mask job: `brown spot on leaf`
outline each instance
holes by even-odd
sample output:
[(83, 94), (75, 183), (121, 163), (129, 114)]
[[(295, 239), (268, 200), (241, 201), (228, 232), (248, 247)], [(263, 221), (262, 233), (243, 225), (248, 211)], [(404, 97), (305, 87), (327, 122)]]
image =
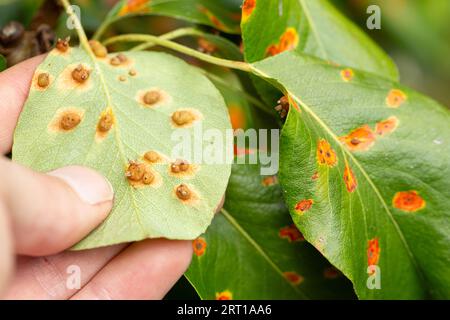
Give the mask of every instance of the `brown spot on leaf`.
[(287, 239), (290, 242), (294, 242), (303, 241), (304, 239), (303, 235), (302, 234), (294, 224), (290, 224), (292, 225), (286, 226), (284, 227), (279, 230), (279, 237), (283, 239)]
[(151, 163), (160, 163), (163, 159), (163, 157), (157, 152), (152, 150), (145, 153), (143, 157), (145, 161), (147, 161)]
[(81, 64), (80, 64), (75, 68), (74, 68), (71, 74), (73, 80), (81, 84), (88, 80), (88, 79), (90, 75), (90, 70), (85, 67)]
[(125, 173), (125, 175), (128, 179), (128, 180), (136, 182), (141, 180), (142, 179), (145, 172), (145, 166), (142, 164), (137, 162), (131, 161), (130, 162), (127, 169)]
[(128, 73), (130, 76), (136, 76), (137, 75), (137, 71), (134, 69), (130, 69)]
[(180, 184), (176, 189), (176, 194), (179, 199), (183, 201), (185, 201), (191, 199), (192, 193), (190, 189), (184, 184)]
[(397, 118), (398, 117), (392, 116), (387, 119), (377, 123), (376, 126), (376, 134), (383, 136), (392, 133), (397, 127), (399, 122)]
[(37, 82), (38, 86), (42, 88), (46, 88), (50, 83), (50, 77), (48, 73), (41, 73), (38, 75)]
[(67, 53), (70, 48), (69, 41), (70, 43), (70, 37), (68, 37), (64, 39), (65, 40), (59, 38), (56, 43), (55, 47), (57, 51), (57, 52), (62, 53)]
[(316, 154), (317, 156), (317, 160), (320, 165), (325, 165), (329, 167), (333, 167), (337, 164), (338, 160), (336, 153), (331, 147), (331, 146), (328, 141), (324, 140), (325, 139), (320, 139), (318, 143), (317, 148)]
[(324, 278), (329, 279), (335, 279), (341, 277), (342, 277), (343, 274), (336, 268), (332, 266), (326, 268), (323, 273), (324, 277)]
[(304, 280), (304, 278), (297, 273), (296, 272), (288, 271), (286, 272), (283, 273), (283, 274), (287, 281), (288, 280), (291, 284), (295, 285), (298, 285), (302, 283)]
[(202, 37), (201, 37), (197, 39), (198, 46), (198, 50), (202, 52), (207, 54), (211, 54), (215, 52), (217, 50), (217, 46), (215, 45), (211, 42)]
[(112, 128), (114, 124), (115, 120), (114, 116), (112, 112), (111, 108), (107, 108), (107, 110), (103, 111), (98, 121), (96, 131), (96, 141), (100, 141), (106, 137), (108, 133)]
[(168, 103), (170, 99), (170, 96), (164, 91), (158, 88), (149, 88), (151, 89), (138, 91), (136, 98), (140, 105), (147, 108), (154, 108)]
[(50, 132), (69, 132), (74, 130), (80, 124), (83, 119), (84, 115), (84, 110), (78, 108), (74, 108), (68, 107), (70, 108), (62, 108), (58, 110), (52, 120), (49, 124), (48, 128)]
[(194, 176), (197, 171), (199, 167), (198, 166), (193, 164), (189, 164), (187, 161), (179, 159), (173, 162), (169, 165), (169, 175), (174, 176), (181, 178), (188, 178)]
[(121, 53), (118, 54), (114, 56), (115, 57), (110, 58), (110, 65), (115, 66), (128, 66), (131, 62), (131, 61), (125, 54)]
[(201, 114), (197, 110), (193, 109), (181, 109), (176, 111), (171, 115), (172, 125), (178, 128), (184, 128), (192, 126), (194, 123), (202, 118)]
[(342, 142), (346, 145), (349, 150), (354, 151), (367, 151), (374, 144), (376, 137), (373, 131), (368, 125), (365, 125), (352, 131), (346, 136), (341, 137), (340, 140)]
[(303, 214), (309, 210), (310, 210), (314, 202), (312, 199), (304, 199), (300, 201), (295, 205), (295, 211), (299, 214)]
[(135, 161), (130, 161), (128, 166), (125, 172), (125, 175), (131, 185), (136, 188), (149, 186), (156, 187), (160, 186), (162, 184), (162, 180), (158, 173), (152, 169), (149, 165)]
[(426, 201), (420, 196), (418, 192), (414, 190), (408, 191), (402, 191), (396, 193), (393, 199), (393, 207), (403, 211), (410, 212), (414, 212), (423, 209), (426, 205)]
[(388, 94), (388, 95), (386, 98), (386, 103), (388, 107), (395, 108), (399, 107), (399, 106), (405, 102), (407, 98), (406, 94), (402, 91), (398, 89), (392, 89)]

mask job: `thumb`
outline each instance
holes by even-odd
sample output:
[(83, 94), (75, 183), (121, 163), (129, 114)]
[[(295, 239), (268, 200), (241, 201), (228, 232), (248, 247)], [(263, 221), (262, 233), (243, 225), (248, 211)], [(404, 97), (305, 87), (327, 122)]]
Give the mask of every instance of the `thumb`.
[(0, 184), (0, 203), (4, 207), (11, 222), (15, 251), (19, 254), (36, 256), (54, 254), (71, 246), (83, 238), (93, 229), (102, 222), (112, 208), (113, 198), (113, 190), (109, 182), (98, 173), (90, 169), (78, 166), (73, 166), (62, 168), (47, 174), (38, 173), (0, 157), (0, 176), (3, 180)]

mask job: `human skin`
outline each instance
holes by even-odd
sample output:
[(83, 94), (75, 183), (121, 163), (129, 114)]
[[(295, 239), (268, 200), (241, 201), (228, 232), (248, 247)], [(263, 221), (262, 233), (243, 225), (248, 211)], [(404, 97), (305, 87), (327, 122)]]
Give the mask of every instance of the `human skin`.
[[(189, 265), (192, 255), (191, 241), (177, 241), (162, 239), (154, 239), (128, 244), (124, 244), (83, 251), (64, 251), (83, 238), (106, 218), (112, 207), (114, 199), (113, 189), (107, 180), (98, 173), (90, 169), (77, 166), (64, 167), (49, 173), (38, 173), (13, 162), (3, 156), (11, 150), (14, 129), (28, 93), (31, 79), (35, 69), (45, 57), (41, 56), (26, 61), (0, 73), (0, 293), (0, 298), (7, 299), (161, 299), (183, 274)], [(81, 289), (70, 289), (66, 284), (69, 266), (78, 266), (81, 273)]]

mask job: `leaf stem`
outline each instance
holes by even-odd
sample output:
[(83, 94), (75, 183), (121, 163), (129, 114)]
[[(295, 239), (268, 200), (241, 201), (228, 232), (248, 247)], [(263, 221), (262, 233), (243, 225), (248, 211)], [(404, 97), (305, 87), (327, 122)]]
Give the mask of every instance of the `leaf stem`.
[[(173, 31), (166, 33), (162, 35), (158, 36), (158, 38), (166, 40), (174, 40), (174, 39), (186, 36), (201, 36), (205, 35), (205, 33), (197, 29), (193, 28), (180, 28)], [(146, 42), (136, 46), (129, 50), (132, 51), (136, 51), (145, 50), (152, 47), (156, 45), (153, 41), (149, 41), (151, 42)]]
[(211, 56), (200, 52), (191, 48), (181, 45), (172, 41), (160, 38), (156, 36), (141, 34), (127, 34), (110, 38), (104, 42), (104, 45), (107, 45), (118, 42), (152, 42), (157, 45), (168, 48), (173, 50), (187, 55), (209, 63), (233, 69), (244, 71), (249, 73), (254, 71), (248, 63), (237, 61), (228, 60)]

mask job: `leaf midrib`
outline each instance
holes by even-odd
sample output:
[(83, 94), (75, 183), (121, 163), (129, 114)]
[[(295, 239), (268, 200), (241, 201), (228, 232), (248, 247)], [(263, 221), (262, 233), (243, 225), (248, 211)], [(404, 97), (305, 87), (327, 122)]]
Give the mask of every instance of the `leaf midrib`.
[(306, 299), (310, 299), (307, 294), (306, 294), (300, 289), (298, 287), (287, 280), (284, 275), (283, 272), (269, 256), (264, 250), (245, 230), (236, 220), (226, 209), (222, 208), (221, 212), (231, 225), (247, 240), (275, 271), (277, 273), (297, 292), (302, 295)]
[(300, 4), (304, 11), (304, 13), (308, 21), (310, 27), (318, 45), (318, 46), (322, 52), (323, 56), (324, 59), (328, 59), (328, 55), (325, 49), (325, 47), (320, 38), (313, 19), (312, 20), (311, 14), (304, 0), (299, 0)]

